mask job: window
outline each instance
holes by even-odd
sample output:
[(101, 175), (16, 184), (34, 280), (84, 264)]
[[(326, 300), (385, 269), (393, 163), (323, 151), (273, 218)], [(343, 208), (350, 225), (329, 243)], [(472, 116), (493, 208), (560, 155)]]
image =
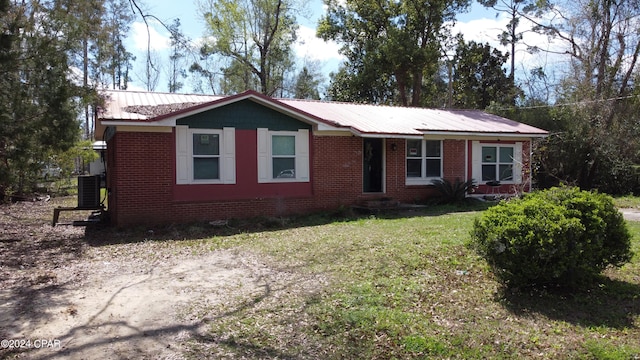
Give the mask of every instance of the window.
[(235, 184), (235, 129), (231, 128), (217, 129), (191, 129), (186, 126), (176, 126), (176, 184)]
[(295, 136), (289, 135), (272, 135), (271, 139), (272, 141), (272, 175), (273, 179), (284, 178), (295, 178)]
[(281, 182), (309, 182), (309, 131), (305, 129), (294, 131), (272, 131), (262, 128), (258, 130), (258, 183)]
[(439, 140), (407, 140), (406, 157), (406, 170), (407, 184), (429, 184), (432, 179), (442, 177), (442, 155), (441, 148), (443, 143)]
[(514, 147), (510, 145), (508, 146), (482, 146), (481, 154), (482, 170), (482, 181), (505, 181), (509, 182), (514, 180)]
[(220, 134), (200, 133), (192, 133), (193, 152), (193, 180), (200, 180), (207, 179), (212, 180), (220, 180)]
[(523, 142), (518, 141), (512, 142), (490, 142), (471, 141), (472, 178), (476, 179), (481, 183), (485, 183), (489, 181), (498, 181), (509, 184), (520, 184), (523, 180)]

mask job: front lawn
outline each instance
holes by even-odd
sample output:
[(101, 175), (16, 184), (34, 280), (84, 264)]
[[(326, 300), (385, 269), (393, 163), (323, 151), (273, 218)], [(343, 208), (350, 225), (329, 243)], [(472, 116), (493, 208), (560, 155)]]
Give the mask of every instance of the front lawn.
[[(273, 218), (231, 222), (217, 226), (209, 224), (122, 229), (99, 227), (50, 227), (52, 207), (75, 202), (74, 198), (55, 198), (50, 201), (29, 202), (0, 206), (0, 286), (5, 311), (0, 311), (0, 336), (17, 339), (48, 326), (47, 337), (60, 339), (64, 348), (50, 354), (0, 348), (0, 358), (32, 358), (37, 354), (89, 358), (118, 350), (123, 358), (162, 358), (374, 359), (639, 359), (640, 353), (640, 222), (628, 222), (633, 238), (634, 260), (620, 269), (608, 269), (600, 282), (580, 292), (557, 289), (504, 291), (492, 277), (485, 262), (465, 247), (474, 219), (484, 208), (436, 207), (427, 212), (405, 213), (401, 216), (346, 218), (339, 213), (292, 219)], [(90, 322), (90, 333), (76, 334)]]
[[(492, 277), (483, 261), (465, 247), (473, 221), (479, 211), (383, 219), (374, 217), (312, 225), (290, 224), (287, 228), (248, 232), (182, 243), (186, 246), (214, 248), (233, 248), (258, 254), (266, 260), (291, 271), (322, 275), (327, 281), (318, 285), (318, 291), (304, 295), (294, 291), (290, 297), (274, 299), (257, 297), (238, 309), (232, 309), (210, 324), (210, 340), (225, 347), (232, 357), (403, 359), (408, 358), (506, 358), (636, 359), (640, 357), (640, 262), (639, 255), (621, 269), (609, 269), (598, 284), (584, 291), (574, 292), (553, 289), (534, 291), (524, 289), (505, 292)], [(640, 254), (640, 223), (628, 222), (634, 238), (633, 251)], [(196, 356), (203, 351), (202, 343), (193, 342), (192, 351)], [(217, 313), (226, 309), (210, 309)]]

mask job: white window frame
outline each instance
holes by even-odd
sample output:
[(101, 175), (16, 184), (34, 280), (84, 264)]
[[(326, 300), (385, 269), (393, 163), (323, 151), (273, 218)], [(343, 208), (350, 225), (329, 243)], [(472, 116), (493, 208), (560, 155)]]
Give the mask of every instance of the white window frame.
[[(176, 127), (176, 184), (236, 184), (235, 150), (235, 128), (212, 129), (190, 128), (187, 126), (180, 125)], [(219, 179), (195, 179), (193, 165), (195, 156), (193, 153), (193, 134), (219, 134)]]
[[(407, 152), (408, 141), (413, 140), (421, 140), (421, 152), (420, 156), (421, 164), (421, 177), (409, 177), (407, 173), (407, 161), (410, 159), (418, 159), (418, 157), (409, 157), (409, 153), (405, 153), (405, 173), (406, 185), (428, 185), (432, 184), (434, 180), (442, 178), (443, 170), (443, 160), (444, 156), (443, 149), (443, 140), (423, 139), (408, 139), (405, 143), (405, 152)], [(439, 170), (440, 176), (432, 176), (428, 177), (426, 176), (427, 166), (427, 160), (432, 160), (436, 159), (440, 160), (440, 168)], [(427, 147), (426, 145), (427, 141), (435, 141), (439, 142), (440, 150), (440, 156), (436, 157), (432, 156), (427, 156)]]
[[(309, 171), (310, 166), (309, 151), (309, 131), (306, 129), (301, 129), (297, 131), (273, 131), (263, 128), (257, 129), (258, 143), (258, 183), (277, 183), (306, 182), (310, 182)], [(273, 157), (272, 144), (273, 136), (295, 136), (295, 164), (294, 177), (286, 178), (273, 178), (273, 159), (278, 157)]]
[[(482, 153), (485, 148), (495, 148), (496, 153), (496, 157), (495, 161), (491, 162), (486, 162), (485, 159), (481, 159), (482, 163), (482, 167), (487, 166), (494, 166), (495, 168), (494, 173), (495, 179), (491, 180), (487, 180), (481, 179), (482, 182), (491, 181), (495, 181), (507, 183), (512, 183), (515, 173), (515, 145), (507, 145), (483, 144), (481, 149)], [(500, 167), (505, 165), (511, 167), (511, 179), (500, 179)], [(511, 149), (511, 152), (513, 155), (509, 162), (502, 161), (500, 154), (502, 149)]]
[[(498, 175), (499, 167), (501, 165), (512, 165), (512, 180), (502, 180), (496, 179), (502, 184), (520, 184), (522, 181), (522, 164), (523, 160), (522, 151), (522, 142), (508, 143), (508, 144), (496, 142), (487, 143), (478, 141), (474, 141), (472, 146), (473, 150), (472, 154), (473, 160), (473, 178), (478, 180), (479, 184), (483, 184), (490, 180), (482, 180), (482, 165), (489, 164), (496, 166), (496, 175)], [(482, 157), (482, 147), (496, 147), (496, 156), (498, 157), (494, 163), (486, 163)], [(500, 148), (513, 148), (513, 158), (511, 163), (500, 162), (499, 156)]]

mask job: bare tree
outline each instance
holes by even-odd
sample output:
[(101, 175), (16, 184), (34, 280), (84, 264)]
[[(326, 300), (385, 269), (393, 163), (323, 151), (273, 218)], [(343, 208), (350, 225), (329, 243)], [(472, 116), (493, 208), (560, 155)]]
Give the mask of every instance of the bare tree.
[(252, 87), (253, 81), (250, 77), (257, 77), (259, 84), (259, 91), (268, 95), (273, 95), (282, 87), (283, 77), (283, 72), (292, 67), (292, 45), (296, 38), (295, 32), (297, 28), (294, 4), (291, 0), (206, 0), (200, 4), (210, 35), (216, 41), (211, 41), (203, 47), (203, 54), (216, 54), (230, 59), (226, 71), (232, 70), (236, 74), (243, 74), (245, 81), (243, 90)]

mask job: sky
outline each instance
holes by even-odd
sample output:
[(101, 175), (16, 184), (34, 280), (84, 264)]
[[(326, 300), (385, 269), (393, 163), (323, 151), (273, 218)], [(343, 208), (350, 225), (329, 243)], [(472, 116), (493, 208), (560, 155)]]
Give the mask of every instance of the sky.
[[(329, 80), (328, 73), (337, 70), (343, 58), (338, 52), (339, 45), (331, 42), (327, 43), (315, 36), (317, 21), (324, 13), (322, 0), (309, 0), (308, 7), (309, 17), (299, 17), (298, 41), (294, 48), (297, 56), (319, 62), (325, 75), (326, 86)], [(453, 33), (462, 33), (466, 41), (473, 41), (487, 43), (505, 53), (509, 50), (498, 42), (498, 36), (506, 27), (509, 20), (505, 15), (475, 3), (469, 12), (458, 14)], [(205, 25), (198, 7), (198, 0), (154, 0), (147, 2), (147, 12), (156, 16), (166, 24), (171, 24), (175, 18), (180, 18), (182, 31), (196, 43), (205, 35)], [(146, 25), (139, 19), (132, 24), (129, 36), (125, 45), (136, 57), (131, 75), (132, 80), (128, 88), (144, 90), (144, 84), (141, 80), (144, 76), (144, 62), (148, 36)], [(526, 51), (527, 45), (534, 45), (544, 48), (559, 46), (543, 36), (525, 32), (523, 44), (516, 50), (516, 71), (524, 74), (529, 69), (539, 67), (545, 68), (555, 61), (543, 53), (531, 54)], [(151, 47), (165, 63), (168, 63), (170, 41), (168, 31), (154, 21), (150, 20)], [(167, 81), (165, 75), (160, 81), (155, 91), (167, 91)], [(190, 85), (186, 84), (182, 92), (192, 92)]]

